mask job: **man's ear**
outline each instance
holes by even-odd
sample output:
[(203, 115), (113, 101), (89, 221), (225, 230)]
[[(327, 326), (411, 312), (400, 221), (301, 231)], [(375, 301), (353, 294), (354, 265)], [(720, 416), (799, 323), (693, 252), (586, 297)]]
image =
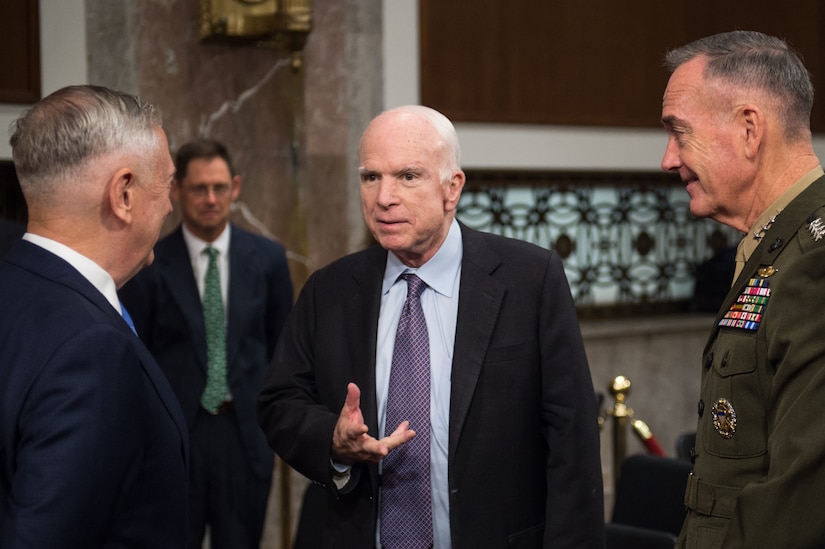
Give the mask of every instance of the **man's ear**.
[(466, 176), (463, 171), (457, 170), (452, 173), (451, 180), (444, 185), (445, 211), (452, 211), (456, 208), (460, 198), (461, 192), (465, 183)]
[(131, 223), (136, 197), (135, 187), (137, 183), (134, 172), (128, 168), (121, 168), (112, 175), (107, 184), (108, 196), (110, 209), (115, 217), (121, 220), (125, 223)]
[(236, 201), (240, 193), (241, 187), (241, 183), (242, 183), (240, 175), (236, 175), (232, 178), (231, 187), (231, 201)]
[(744, 155), (748, 158), (753, 160), (759, 151), (766, 129), (766, 123), (764, 113), (758, 106), (750, 104), (746, 104), (740, 107), (739, 112), (740, 121), (743, 134)]
[(170, 195), (171, 199), (176, 202), (180, 202), (180, 195), (182, 191), (181, 186), (181, 182), (173, 177), (171, 184)]

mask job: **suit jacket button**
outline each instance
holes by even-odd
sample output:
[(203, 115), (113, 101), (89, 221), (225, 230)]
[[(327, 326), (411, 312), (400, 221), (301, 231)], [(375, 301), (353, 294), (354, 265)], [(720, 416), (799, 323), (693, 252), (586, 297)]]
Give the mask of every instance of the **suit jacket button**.
[(713, 354), (712, 352), (707, 355), (706, 355), (704, 364), (705, 368), (705, 369), (709, 369), (712, 365), (713, 361)]
[(698, 403), (698, 416), (701, 418), (703, 416), (705, 405), (703, 400), (700, 400)]

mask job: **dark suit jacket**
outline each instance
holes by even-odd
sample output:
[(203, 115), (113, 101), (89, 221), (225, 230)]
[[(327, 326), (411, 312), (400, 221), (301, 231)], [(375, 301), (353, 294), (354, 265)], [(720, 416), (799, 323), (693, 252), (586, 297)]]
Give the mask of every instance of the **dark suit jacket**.
[[(451, 535), (454, 549), (517, 547), (589, 548), (602, 546), (603, 503), (595, 397), (575, 312), (560, 258), (554, 253), (526, 243), (482, 233), (462, 226), (463, 257), (452, 375), (448, 457)], [(313, 274), (304, 287), (281, 338), (266, 386), (259, 398), (259, 417), (272, 446), (289, 464), (310, 479), (327, 487), (330, 502), (324, 547), (368, 548), (374, 546), (378, 488), (378, 465), (357, 464), (352, 471), (358, 484), (346, 494), (337, 492), (330, 478), (330, 444), (349, 381), (361, 387), (361, 407), (372, 436), (378, 436), (374, 368), (381, 284), (388, 252), (377, 246), (343, 258)]]
[(25, 226), (2, 218), (0, 218), (0, 259), (15, 242), (20, 239), (25, 232)]
[[(235, 406), (235, 413), (251, 465), (261, 478), (268, 478), (272, 473), (274, 457), (256, 420), (255, 402), (264, 372), (270, 362), (279, 334), (293, 301), (293, 293), (284, 249), (280, 244), (233, 226), (229, 246), (230, 273), (229, 278), (227, 350), (228, 382)], [(200, 406), (200, 399), (206, 384), (207, 368), (206, 339), (202, 304), (190, 259), (183, 237), (182, 228), (178, 228), (155, 246), (155, 262), (136, 276), (120, 293), (134, 320), (139, 334), (158, 361), (179, 399), (190, 429)]]
[(156, 361), (102, 294), (65, 261), (37, 246), (21, 240), (0, 261), (0, 503), (0, 548), (182, 548), (186, 541), (187, 467), (188, 437), (180, 408)]

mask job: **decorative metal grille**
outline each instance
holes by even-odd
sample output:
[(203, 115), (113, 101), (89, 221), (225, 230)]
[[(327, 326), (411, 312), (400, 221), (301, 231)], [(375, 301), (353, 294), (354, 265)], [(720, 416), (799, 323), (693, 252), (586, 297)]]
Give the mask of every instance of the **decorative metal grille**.
[(681, 183), (668, 174), (588, 174), (473, 172), (467, 171), (467, 183), (458, 208), (457, 217), (470, 227), (531, 242), (557, 251), (562, 258), (574, 298), (579, 309), (639, 312), (669, 311), (685, 309), (693, 294), (695, 268), (718, 251), (736, 244), (741, 235), (736, 231), (709, 220), (695, 218), (688, 210), (689, 198)]

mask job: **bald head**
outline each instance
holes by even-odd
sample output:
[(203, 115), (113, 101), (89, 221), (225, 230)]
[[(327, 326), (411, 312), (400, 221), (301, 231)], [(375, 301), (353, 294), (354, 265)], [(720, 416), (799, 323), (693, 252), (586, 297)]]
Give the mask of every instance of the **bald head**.
[(378, 132), (385, 132), (393, 129), (402, 128), (408, 140), (413, 138), (414, 133), (419, 140), (426, 139), (430, 141), (433, 148), (443, 160), (442, 175), (443, 179), (448, 179), (450, 170), (460, 170), (461, 160), (460, 146), (457, 134), (451, 121), (441, 113), (429, 107), (417, 105), (405, 105), (385, 111), (373, 119), (363, 134), (360, 148), (362, 155), (364, 139), (371, 138)]

